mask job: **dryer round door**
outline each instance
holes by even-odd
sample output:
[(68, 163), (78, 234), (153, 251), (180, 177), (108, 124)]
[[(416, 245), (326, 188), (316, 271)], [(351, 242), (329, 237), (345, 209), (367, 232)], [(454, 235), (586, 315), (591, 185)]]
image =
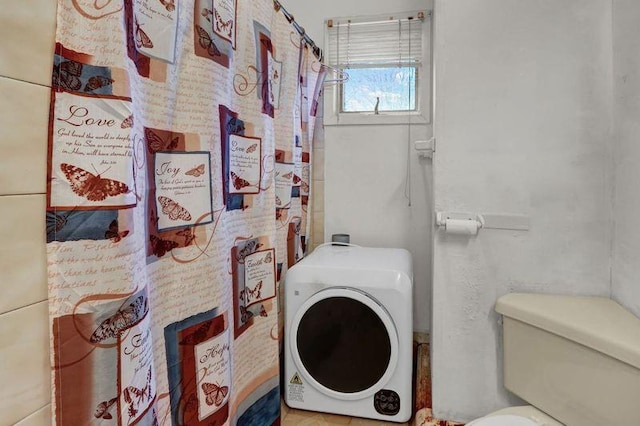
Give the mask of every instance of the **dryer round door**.
[(356, 400), (372, 395), (387, 383), (395, 370), (398, 358), (398, 336), (392, 318), (384, 307), (369, 295), (357, 289), (352, 288), (332, 287), (315, 294), (305, 301), (295, 315), (290, 329), (291, 349), (294, 361), (304, 378), (322, 393), (339, 399)]

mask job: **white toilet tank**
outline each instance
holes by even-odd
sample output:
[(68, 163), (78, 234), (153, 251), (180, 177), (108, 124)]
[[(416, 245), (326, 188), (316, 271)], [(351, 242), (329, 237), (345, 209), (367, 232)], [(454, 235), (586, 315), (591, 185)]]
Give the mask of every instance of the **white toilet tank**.
[(569, 426), (640, 425), (640, 319), (635, 316), (610, 299), (594, 297), (581, 297), (528, 294), (509, 294), (499, 299), (495, 310), (503, 316), (504, 370), (504, 381), (506, 388), (542, 411)]

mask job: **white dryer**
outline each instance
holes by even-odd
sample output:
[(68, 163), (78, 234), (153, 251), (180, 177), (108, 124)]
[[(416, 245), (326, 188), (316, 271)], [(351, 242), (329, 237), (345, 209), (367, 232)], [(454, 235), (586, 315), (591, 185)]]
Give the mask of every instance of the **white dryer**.
[(412, 301), (413, 283), (412, 260), (409, 252), (402, 249), (372, 248), (327, 245), (318, 248), (287, 272), (285, 287), (285, 402), (293, 408), (398, 422), (407, 422), (411, 416), (413, 403), (412, 392)]

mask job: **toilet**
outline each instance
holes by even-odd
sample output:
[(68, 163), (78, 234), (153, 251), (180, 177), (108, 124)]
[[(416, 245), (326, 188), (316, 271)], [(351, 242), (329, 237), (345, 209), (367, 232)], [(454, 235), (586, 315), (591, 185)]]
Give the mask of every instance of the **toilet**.
[(506, 408), (471, 422), (466, 426), (573, 426), (640, 425), (640, 319), (610, 299), (597, 297), (581, 297), (515, 293), (504, 296), (497, 301), (496, 310), (503, 317), (504, 384), (507, 389), (528, 402), (530, 406)]

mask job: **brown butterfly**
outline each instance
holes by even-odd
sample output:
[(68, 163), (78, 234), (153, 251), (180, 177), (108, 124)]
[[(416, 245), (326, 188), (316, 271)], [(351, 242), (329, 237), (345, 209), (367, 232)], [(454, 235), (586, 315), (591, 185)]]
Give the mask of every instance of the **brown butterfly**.
[(111, 399), (107, 401), (104, 401), (97, 405), (94, 415), (98, 419), (102, 418), (103, 419), (109, 420), (113, 418), (112, 414), (110, 413), (111, 407), (117, 402), (117, 397)]
[(199, 43), (202, 48), (207, 50), (208, 54), (213, 57), (214, 56), (222, 56), (221, 52), (216, 46), (208, 32), (200, 26), (196, 25), (196, 29), (198, 33)]
[(196, 177), (198, 177), (205, 173), (205, 164), (203, 163), (196, 167), (185, 172), (185, 175), (190, 175)]
[(266, 310), (264, 306), (265, 305), (261, 305), (260, 314), (260, 316), (265, 317), (269, 316), (268, 315)]
[(259, 144), (255, 143), (246, 148), (246, 153), (254, 153), (252, 152), (256, 151), (258, 145)]
[(250, 287), (246, 287), (242, 290), (240, 292), (239, 296), (241, 300), (248, 304), (250, 300), (260, 299), (261, 295), (261, 290), (263, 283), (262, 279), (252, 290)]
[(233, 19), (231, 19), (225, 22), (218, 12), (219, 11), (215, 10), (216, 25), (216, 29), (218, 33), (224, 31), (228, 37), (231, 37), (232, 33), (233, 23)]
[(158, 223), (159, 219), (154, 209), (152, 209), (151, 212), (150, 219), (150, 223), (157, 228)]
[(162, 257), (168, 252), (169, 252), (180, 245), (176, 241), (162, 239), (154, 235), (150, 235), (151, 252), (158, 257)]
[(89, 78), (87, 83), (84, 89), (85, 92), (90, 92), (95, 90), (112, 84), (115, 80), (106, 77), (100, 76), (94, 76)]
[(111, 179), (101, 178), (100, 174), (95, 175), (79, 167), (64, 163), (61, 163), (61, 169), (71, 186), (71, 188), (77, 195), (86, 197), (90, 201), (100, 201), (104, 200), (109, 196), (116, 196), (129, 193), (130, 191), (128, 187), (125, 183)]
[(159, 0), (161, 4), (165, 7), (167, 11), (171, 12), (175, 10), (175, 5), (174, 0)]
[(69, 217), (73, 214), (75, 214), (73, 210), (65, 213), (63, 212), (58, 213), (50, 212), (46, 212), (46, 231), (47, 235), (54, 234), (59, 231), (60, 231), (67, 225)]
[(190, 221), (192, 217), (188, 210), (183, 207), (178, 203), (170, 198), (163, 196), (158, 196), (158, 200), (162, 207), (162, 213), (168, 216), (172, 220), (177, 220)]
[(206, 396), (205, 400), (207, 405), (211, 405), (220, 406), (224, 401), (224, 399), (227, 395), (229, 390), (228, 386), (221, 386), (218, 384), (206, 383), (205, 381), (202, 385), (202, 389)]
[(264, 262), (267, 263), (271, 263), (273, 259), (272, 256), (272, 252), (268, 252), (264, 259)]
[(126, 118), (125, 118), (121, 124), (121, 127), (122, 129), (129, 128), (133, 127), (134, 123), (134, 120), (133, 115), (131, 115)]
[(264, 244), (259, 243), (255, 240), (250, 240), (245, 244), (243, 248), (239, 250), (236, 256), (236, 260), (240, 263), (244, 263), (245, 257), (257, 251)]
[(109, 226), (109, 229), (105, 233), (105, 238), (111, 239), (112, 242), (116, 243), (120, 241), (124, 238), (129, 234), (129, 230), (124, 230), (126, 231), (119, 232), (118, 221), (114, 219)]
[(235, 174), (232, 170), (230, 173), (233, 185), (236, 190), (240, 190), (245, 187), (247, 187), (251, 185), (248, 181)]
[(69, 61), (62, 62), (58, 65), (54, 66), (53, 73), (53, 84), (66, 90), (75, 91), (80, 90), (82, 83), (79, 77), (81, 76), (83, 69), (83, 64), (74, 61), (68, 60)]
[(198, 344), (202, 342), (206, 339), (207, 335), (212, 324), (212, 321), (207, 321), (202, 324), (193, 332), (184, 337), (179, 343), (179, 345), (194, 345)]
[(147, 376), (147, 382), (145, 386), (141, 389), (133, 386), (129, 386), (123, 390), (123, 397), (126, 403), (129, 404), (128, 411), (130, 418), (136, 415), (138, 411), (139, 406), (152, 399), (151, 391), (151, 387), (152, 371), (150, 366)]
[(244, 323), (248, 322), (254, 315), (251, 311), (247, 310), (245, 306), (239, 306), (240, 311), (241, 315), (241, 322)]
[(98, 343), (110, 338), (115, 338), (123, 331), (137, 324), (148, 312), (148, 302), (144, 295), (139, 296), (125, 308), (118, 309), (113, 315), (105, 320), (98, 326), (89, 339), (91, 343)]
[(183, 230), (176, 233), (176, 235), (185, 237), (184, 247), (188, 246), (194, 241), (196, 237), (191, 228), (188, 228)]
[(142, 48), (140, 47), (149, 48), (153, 48), (154, 46), (152, 41), (149, 37), (141, 28), (140, 24), (138, 23), (137, 16), (134, 16), (135, 24), (136, 27), (135, 32), (135, 40), (137, 48)]
[(152, 130), (146, 127), (144, 130), (148, 150), (150, 154), (152, 154), (158, 151), (170, 150), (174, 150), (178, 146), (179, 138), (178, 136), (172, 139), (170, 135), (166, 141), (160, 137)]

